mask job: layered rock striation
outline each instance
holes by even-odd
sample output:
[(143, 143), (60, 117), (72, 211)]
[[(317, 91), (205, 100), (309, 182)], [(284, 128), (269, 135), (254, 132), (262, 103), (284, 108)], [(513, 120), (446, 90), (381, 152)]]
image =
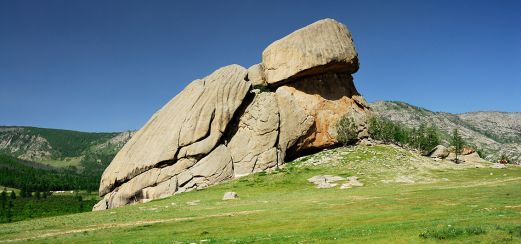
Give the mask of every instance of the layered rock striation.
[(152, 117), (125, 145), (102, 175), (99, 192), (103, 199), (94, 206), (94, 210), (108, 209), (151, 199), (155, 199), (210, 186), (226, 180), (279, 167), (288, 159), (315, 150), (326, 148), (337, 144), (335, 122), (345, 114), (352, 116), (357, 124), (360, 139), (367, 136), (366, 120), (369, 108), (365, 100), (356, 90), (352, 75), (359, 67), (357, 55), (350, 33), (344, 25), (332, 19), (324, 19), (300, 29), (268, 46), (262, 55), (262, 62), (247, 69), (235, 64), (221, 68), (204, 78), (194, 81), (157, 112)]

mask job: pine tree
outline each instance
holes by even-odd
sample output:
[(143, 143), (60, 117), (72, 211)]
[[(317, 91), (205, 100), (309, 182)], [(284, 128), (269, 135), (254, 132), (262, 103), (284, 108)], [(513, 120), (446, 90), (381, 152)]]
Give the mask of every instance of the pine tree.
[(4, 209), (6, 205), (7, 201), (7, 194), (6, 189), (5, 187), (1, 194), (1, 198), (0, 196), (1, 199), (2, 209)]
[(455, 150), (455, 163), (459, 163), (458, 156), (463, 150), (464, 144), (465, 144), (463, 138), (460, 136), (457, 128), (456, 127), (453, 131), (451, 141), (451, 146), (453, 146)]
[(7, 197), (6, 189), (4, 187), (4, 189), (1, 194), (1, 200), (0, 217), (0, 223), (4, 221), (3, 220), (5, 217), (6, 211)]
[(78, 196), (79, 206), (79, 211), (82, 212), (83, 212), (84, 205), (82, 196)]
[(9, 200), (9, 203), (7, 213), (7, 221), (10, 222), (12, 221), (13, 214), (12, 211), (14, 210), (12, 210), (14, 206), (12, 200)]
[(20, 191), (20, 195), (22, 198), (26, 198), (27, 196), (27, 192), (25, 187), (22, 187)]

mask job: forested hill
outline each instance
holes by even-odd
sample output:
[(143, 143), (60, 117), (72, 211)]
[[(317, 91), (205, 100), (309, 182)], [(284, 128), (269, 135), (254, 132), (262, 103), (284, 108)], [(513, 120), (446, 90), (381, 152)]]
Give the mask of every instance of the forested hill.
[(69, 130), (53, 129), (30, 127), (23, 127), (13, 126), (15, 127), (0, 126), (0, 152), (6, 154), (14, 156), (21, 159), (41, 162), (44, 161), (70, 159), (82, 156), (89, 151), (97, 151), (102, 150), (107, 152), (117, 150), (130, 138), (132, 132), (96, 133), (82, 132)]
[(418, 126), (420, 123), (433, 124), (441, 130), (446, 138), (454, 128), (458, 128), (464, 138), (470, 145), (481, 151), (483, 151), (487, 160), (496, 160), (503, 155), (507, 156), (511, 161), (517, 162), (521, 161), (521, 113), (493, 112), (477, 112), (458, 114), (454, 114), (442, 112), (434, 112), (402, 102), (394, 101), (380, 101), (371, 104), (372, 109), (376, 114), (407, 126)]
[(99, 183), (100, 176), (115, 155), (120, 149), (133, 135), (132, 131), (117, 133), (94, 133), (55, 129), (38, 128), (34, 127), (0, 126), (0, 185), (20, 189), (24, 188), (28, 191), (57, 190), (71, 190), (76, 189), (96, 191)]

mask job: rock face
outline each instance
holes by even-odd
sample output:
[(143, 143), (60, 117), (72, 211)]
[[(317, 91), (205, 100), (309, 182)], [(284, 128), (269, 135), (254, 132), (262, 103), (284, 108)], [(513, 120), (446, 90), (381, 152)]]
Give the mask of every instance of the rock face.
[(164, 197), (210, 186), (226, 180), (278, 167), (289, 158), (303, 154), (308, 150), (315, 150), (337, 145), (335, 123), (344, 113), (353, 117), (358, 124), (359, 138), (365, 138), (367, 134), (366, 121), (369, 108), (354, 86), (352, 75), (358, 68), (358, 58), (349, 32), (345, 26), (331, 19), (326, 19), (307, 26), (272, 44), (263, 53), (261, 63), (246, 69), (238, 65), (231, 65), (219, 69), (203, 79), (195, 80), (156, 113), (125, 145), (102, 175), (99, 192), (103, 198), (93, 209), (100, 210)]
[(148, 170), (168, 165), (181, 158), (196, 158), (209, 153), (218, 143), (228, 123), (237, 109), (241, 104), (250, 87), (250, 83), (245, 81), (246, 69), (238, 65), (231, 65), (219, 69), (210, 75), (200, 80), (195, 80), (156, 113), (152, 117), (128, 142), (115, 157), (104, 173), (100, 185), (100, 194), (105, 195), (122, 183), (135, 177)]

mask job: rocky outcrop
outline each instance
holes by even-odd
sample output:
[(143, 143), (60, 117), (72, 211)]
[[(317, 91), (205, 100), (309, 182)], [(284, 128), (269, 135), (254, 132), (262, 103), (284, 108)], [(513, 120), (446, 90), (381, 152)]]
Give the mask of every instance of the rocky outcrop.
[(298, 30), (268, 46), (262, 53), (262, 65), (264, 69), (264, 76), (268, 84), (274, 84), (284, 81), (314, 74), (333, 72), (338, 73), (353, 73), (357, 71), (359, 66), (357, 55), (350, 33), (345, 25), (331, 19), (325, 19), (316, 22), (304, 28)]
[(103, 174), (100, 185), (100, 194), (105, 195), (123, 183), (150, 169), (172, 164), (180, 158), (197, 158), (208, 154), (218, 143), (234, 113), (241, 104), (251, 84), (244, 80), (247, 70), (238, 65), (231, 65), (219, 69), (210, 75), (200, 80), (195, 80), (156, 113), (152, 117), (129, 141), (118, 153)]
[(336, 145), (336, 121), (345, 114), (352, 116), (358, 124), (360, 139), (367, 136), (366, 119), (369, 108), (355, 88), (351, 74), (358, 69), (358, 58), (349, 32), (345, 26), (331, 19), (326, 19), (307, 26), (272, 44), (263, 53), (261, 63), (246, 69), (238, 65), (226, 66), (199, 80), (195, 80), (156, 113), (130, 140), (120, 151), (103, 174), (100, 184), (100, 195), (104, 197), (93, 209), (100, 210), (165, 197), (195, 189), (202, 189), (226, 180), (278, 167), (289, 158), (303, 154), (308, 150), (320, 149)]
[(14, 155), (18, 158), (25, 160), (34, 161), (39, 161), (48, 160), (52, 158), (53, 149), (50, 144), (48, 140), (41, 136), (27, 133), (24, 128), (10, 127), (0, 127), (0, 152), (5, 153), (10, 155)]

